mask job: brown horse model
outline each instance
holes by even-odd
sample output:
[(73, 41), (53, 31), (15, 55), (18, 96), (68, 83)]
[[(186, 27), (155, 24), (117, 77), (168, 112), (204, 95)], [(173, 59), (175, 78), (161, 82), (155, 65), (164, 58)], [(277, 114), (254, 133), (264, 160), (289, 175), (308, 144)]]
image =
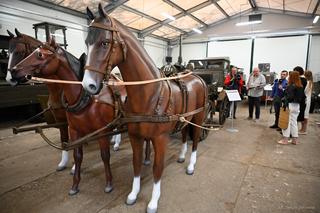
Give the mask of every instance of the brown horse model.
[[(9, 30), (8, 33), (10, 37), (9, 44), (9, 57), (8, 70), (6, 78), (7, 82), (13, 86), (17, 85), (18, 82), (12, 79), (11, 72), (12, 68), (42, 44), (42, 42), (35, 39), (31, 37), (21, 33), (15, 28), (16, 38)], [(65, 110), (61, 103), (61, 98), (62, 88), (57, 84), (46, 84), (48, 88), (49, 95), (48, 106), (50, 106), (50, 110), (53, 115), (56, 122), (67, 122), (66, 114)], [(68, 162), (68, 151), (62, 151), (62, 157), (60, 162), (56, 170), (61, 171), (65, 169)], [(64, 126), (59, 128), (60, 133), (60, 137), (61, 143), (68, 142), (68, 127)], [(73, 170), (70, 172), (73, 173)]]
[[(61, 85), (62, 86), (67, 108), (67, 116), (69, 127), (69, 134), (71, 141), (73, 141), (103, 127), (115, 119), (115, 100), (110, 87), (103, 87), (100, 96), (92, 97), (82, 89), (82, 85), (68, 84)], [(80, 80), (82, 77), (81, 71), (83, 70), (76, 58), (69, 53), (65, 51), (54, 42), (54, 40), (51, 40), (50, 46), (45, 45), (35, 50), (32, 54), (15, 66), (12, 72), (13, 79), (24, 81), (26, 75), (35, 75), (51, 78), (53, 76), (58, 79), (71, 80)], [(106, 183), (105, 192), (111, 192), (113, 188), (112, 185), (112, 176), (110, 168), (110, 159), (109, 140), (106, 136), (99, 139), (100, 150), (105, 169)], [(80, 169), (83, 156), (82, 146), (74, 149), (75, 171), (73, 181), (73, 185), (69, 193), (71, 196), (79, 192), (78, 186), (80, 181)], [(117, 89), (121, 95), (121, 100), (124, 101), (126, 94), (124, 87), (118, 87)], [(78, 66), (75, 64), (71, 65), (70, 58), (73, 58), (73, 63), (77, 62)]]
[[(155, 153), (153, 170), (154, 182), (152, 196), (147, 209), (148, 212), (156, 212), (160, 195), (161, 176), (163, 171), (166, 145), (169, 140), (169, 133), (173, 131), (176, 127), (180, 125), (178, 121), (182, 117), (199, 125), (203, 123), (205, 115), (205, 108), (207, 96), (207, 88), (205, 82), (199, 77), (195, 75), (190, 75), (180, 80), (179, 84), (174, 81), (165, 81), (135, 86), (126, 86), (128, 98), (126, 111), (124, 121), (128, 122), (128, 131), (133, 151), (134, 178), (131, 193), (128, 195), (126, 203), (130, 205), (135, 203), (138, 194), (140, 190), (140, 181), (142, 152), (143, 140), (146, 138), (152, 141)], [(156, 79), (161, 77), (159, 71), (134, 35), (123, 25), (117, 21), (107, 16), (102, 8), (101, 3), (99, 6), (99, 17), (95, 17), (88, 8), (87, 13), (92, 20), (90, 25), (86, 42), (88, 49), (88, 56), (85, 68), (85, 73), (82, 84), (86, 90), (92, 94), (98, 93), (101, 87), (101, 83), (106, 73), (107, 77), (114, 66), (118, 66), (123, 77), (124, 81), (136, 81)], [(193, 128), (193, 142), (191, 158), (187, 170), (187, 174), (193, 174), (196, 161), (197, 146), (200, 134), (200, 128)], [(186, 151), (186, 144), (184, 140), (181, 156), (183, 158)], [(187, 131), (183, 131), (184, 136)]]

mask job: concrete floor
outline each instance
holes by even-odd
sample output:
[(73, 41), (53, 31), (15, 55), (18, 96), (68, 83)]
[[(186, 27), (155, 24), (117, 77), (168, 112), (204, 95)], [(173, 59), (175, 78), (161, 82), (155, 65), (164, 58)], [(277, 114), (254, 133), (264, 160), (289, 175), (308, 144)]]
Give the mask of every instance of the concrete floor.
[[(191, 176), (185, 175), (185, 169), (190, 156), (190, 147), (187, 157), (187, 161), (183, 164), (176, 163), (180, 148), (180, 142), (179, 135), (173, 137), (166, 156), (166, 164), (162, 180), (162, 194), (159, 204), (159, 212), (198, 212), (244, 212), (320, 212), (320, 132), (314, 121), (320, 121), (320, 114), (311, 114), (308, 135), (300, 136), (300, 145), (279, 145), (275, 142), (282, 137), (277, 131), (267, 128), (273, 122), (273, 115), (268, 114), (268, 109), (262, 108), (262, 118), (260, 123), (244, 120), (247, 116), (247, 107), (240, 105), (234, 125), (240, 132), (231, 134), (226, 129), (230, 127), (232, 121), (228, 119), (223, 129), (211, 132), (208, 138), (199, 145), (195, 174)], [(131, 188), (133, 170), (131, 160), (132, 156), (131, 147), (126, 138), (119, 152), (112, 152), (112, 169), (114, 180), (114, 190), (109, 195), (103, 192), (105, 180), (104, 171), (97, 144), (92, 144), (85, 147), (80, 193), (73, 197), (67, 196), (72, 183), (72, 178), (69, 174), (70, 168), (61, 172), (55, 172), (60, 153), (42, 142), (41, 136), (30, 132), (13, 136), (10, 129), (1, 129), (0, 137), (0, 212), (42, 212), (62, 213), (67, 212), (97, 212), (101, 213), (138, 212), (144, 212), (152, 193), (152, 166), (143, 166), (141, 190), (137, 203), (133, 206), (126, 206), (124, 202)], [(54, 128), (46, 131), (50, 137), (58, 142), (58, 132)], [(73, 165), (70, 160), (69, 166)]]

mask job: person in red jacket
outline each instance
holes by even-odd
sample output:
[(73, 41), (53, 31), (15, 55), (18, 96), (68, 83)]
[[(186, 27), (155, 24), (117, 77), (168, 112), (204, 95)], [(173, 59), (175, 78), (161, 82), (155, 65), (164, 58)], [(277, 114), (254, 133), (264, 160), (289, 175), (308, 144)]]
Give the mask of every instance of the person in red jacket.
[[(241, 96), (241, 90), (243, 85), (243, 81), (242, 76), (238, 73), (237, 72), (237, 67), (232, 66), (231, 71), (226, 77), (224, 83), (226, 87), (227, 90), (238, 90), (238, 91)], [(236, 114), (237, 102), (234, 102), (234, 107), (233, 118), (236, 119), (235, 112)]]

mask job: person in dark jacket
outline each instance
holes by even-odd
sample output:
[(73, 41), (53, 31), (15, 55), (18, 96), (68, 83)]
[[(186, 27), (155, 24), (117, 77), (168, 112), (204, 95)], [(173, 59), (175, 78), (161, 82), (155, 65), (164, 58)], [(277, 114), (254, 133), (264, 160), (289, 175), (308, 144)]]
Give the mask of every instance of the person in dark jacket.
[(289, 144), (288, 139), (292, 134), (292, 144), (296, 145), (298, 142), (298, 131), (297, 118), (299, 114), (300, 110), (300, 105), (301, 101), (305, 99), (305, 96), (303, 86), (299, 77), (299, 72), (293, 71), (289, 73), (289, 80), (285, 96), (285, 106), (290, 109), (289, 114), (289, 122), (288, 127), (287, 129), (283, 129), (282, 132), (283, 138), (277, 142), (280, 144)]
[[(301, 83), (303, 86), (304, 91), (307, 85), (307, 81), (304, 75), (304, 69), (302, 67), (298, 66), (294, 68), (293, 71), (295, 71), (299, 72)], [(303, 100), (301, 100), (300, 107), (300, 112), (297, 119), (299, 123), (304, 121), (304, 114), (306, 106), (305, 99)]]
[[(226, 89), (231, 90), (238, 90), (238, 91), (241, 96), (241, 90), (243, 85), (243, 81), (242, 76), (238, 73), (237, 72), (237, 67), (233, 67), (232, 66), (231, 71), (226, 77), (224, 83), (226, 87)], [(233, 118), (236, 119), (235, 112), (236, 114), (237, 103), (235, 100), (234, 105)]]
[(282, 101), (282, 99), (284, 96), (284, 92), (287, 86), (287, 81), (288, 71), (284, 70), (281, 73), (281, 77), (280, 79), (276, 79), (274, 82), (272, 90), (271, 97), (272, 98), (275, 112), (275, 120), (274, 124), (269, 128), (278, 128), (279, 115)]

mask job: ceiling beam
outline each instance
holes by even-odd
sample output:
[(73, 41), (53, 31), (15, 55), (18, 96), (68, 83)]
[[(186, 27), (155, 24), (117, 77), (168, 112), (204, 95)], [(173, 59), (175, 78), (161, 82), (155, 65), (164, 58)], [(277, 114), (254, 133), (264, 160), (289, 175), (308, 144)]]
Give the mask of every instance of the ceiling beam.
[(284, 11), (281, 9), (274, 9), (262, 7), (259, 7), (258, 11), (269, 13), (278, 14), (282, 14), (295, 16), (306, 17), (312, 17), (312, 14), (311, 13), (309, 14), (303, 12), (291, 11)]
[[(211, 28), (224, 23), (232, 19), (235, 19), (241, 16), (249, 14), (254, 10), (251, 8), (249, 8), (249, 9), (242, 12), (241, 14), (239, 13), (236, 15), (231, 16), (233, 17), (228, 17), (216, 22), (210, 24), (206, 27), (203, 27), (199, 29), (203, 31)], [(195, 32), (191, 31), (183, 35), (183, 37), (184, 39), (193, 35), (198, 34)], [(174, 45), (178, 42), (179, 38), (180, 37), (177, 37), (169, 41), (170, 45)]]
[(256, 1), (254, 0), (248, 0), (249, 4), (251, 5), (252, 9), (256, 9), (257, 7)]
[[(166, 19), (153, 25), (141, 31), (143, 37), (147, 36), (148, 35), (160, 27), (164, 25), (166, 25), (170, 22), (172, 22), (172, 20), (168, 19)], [(203, 8), (212, 4), (212, 0), (209, 0), (202, 3), (187, 10), (185, 10), (189, 13), (191, 13)], [(182, 12), (174, 16), (176, 20), (184, 16), (185, 14)]]
[(113, 1), (104, 7), (104, 9), (106, 12), (108, 14), (115, 10), (116, 8), (123, 4), (127, 2), (129, 0), (113, 0)]
[[(153, 21), (158, 23), (162, 21), (160, 20), (159, 20), (151, 16), (140, 11), (125, 5), (122, 5), (121, 8), (128, 11), (140, 16), (147, 18)], [(170, 28), (178, 31), (182, 33), (185, 33), (185, 31), (181, 30), (181, 29), (168, 24), (165, 25), (169, 27), (170, 27)]]
[(45, 1), (33, 0), (23, 0), (23, 2), (25, 2), (39, 6), (55, 10), (61, 12), (65, 13), (79, 17), (83, 18), (87, 18), (86, 14), (79, 11), (78, 11), (65, 7), (49, 2)]
[(222, 7), (218, 4), (216, 0), (212, 0), (212, 2), (220, 11), (220, 12), (224, 14), (226, 18), (229, 18), (230, 17)]
[(190, 13), (186, 10), (176, 4), (170, 0), (162, 0), (166, 3), (175, 8), (186, 15), (193, 19), (197, 22), (201, 24), (203, 26), (207, 26), (207, 24), (196, 17)]
[[(314, 16), (316, 13), (319, 7), (320, 1), (320, 0), (318, 0), (312, 14)], [(318, 15), (320, 15), (319, 13)]]

